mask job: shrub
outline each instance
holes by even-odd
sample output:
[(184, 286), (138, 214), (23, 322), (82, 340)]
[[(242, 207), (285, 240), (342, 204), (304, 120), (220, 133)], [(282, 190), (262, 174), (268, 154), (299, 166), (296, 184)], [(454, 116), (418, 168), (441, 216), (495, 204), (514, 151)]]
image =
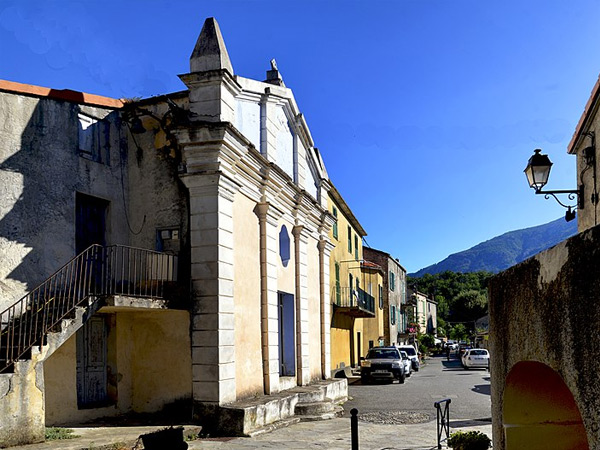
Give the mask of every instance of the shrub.
[(485, 450), (489, 449), (491, 441), (487, 435), (478, 431), (463, 432), (459, 431), (458, 432), (452, 433), (447, 442), (448, 446), (456, 450)]
[(74, 434), (74, 430), (66, 428), (54, 427), (48, 427), (45, 431), (45, 439), (49, 441), (52, 440), (58, 440), (71, 439), (81, 437)]

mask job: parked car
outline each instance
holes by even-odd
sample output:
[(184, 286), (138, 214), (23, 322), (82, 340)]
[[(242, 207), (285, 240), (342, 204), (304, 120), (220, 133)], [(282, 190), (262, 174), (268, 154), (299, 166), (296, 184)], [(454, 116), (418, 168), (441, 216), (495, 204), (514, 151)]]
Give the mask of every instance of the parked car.
[(406, 377), (410, 377), (412, 373), (412, 362), (405, 351), (400, 351), (400, 354), (402, 358), (402, 360), (404, 364)]
[(400, 384), (404, 383), (406, 375), (404, 364), (399, 350), (395, 347), (374, 347), (369, 350), (365, 358), (361, 363), (361, 380), (364, 385), (374, 380), (390, 380), (393, 382), (396, 378)]
[(462, 364), (465, 369), (476, 368), (489, 368), (489, 352), (485, 349), (469, 349), (463, 354), (462, 359)]
[(418, 354), (414, 346), (410, 345), (402, 345), (397, 347), (401, 351), (405, 351), (410, 359), (412, 364), (412, 368), (415, 372), (419, 371), (420, 365)]
[(459, 355), (462, 359), (462, 356), (464, 356), (465, 352), (471, 349), (471, 347), (470, 345), (465, 343), (461, 343), (459, 346)]

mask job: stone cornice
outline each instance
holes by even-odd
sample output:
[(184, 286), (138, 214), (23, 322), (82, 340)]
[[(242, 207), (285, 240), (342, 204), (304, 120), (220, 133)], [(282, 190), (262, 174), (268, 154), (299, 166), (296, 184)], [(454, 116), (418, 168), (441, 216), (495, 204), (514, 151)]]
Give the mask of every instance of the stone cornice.
[(212, 84), (223, 83), (229, 91), (233, 93), (236, 96), (242, 92), (242, 86), (238, 83), (233, 75), (226, 69), (217, 69), (219, 70), (214, 70), (202, 72), (197, 72), (178, 75), (179, 77), (190, 90), (202, 84)]
[[(301, 210), (300, 218), (316, 230), (321, 224), (321, 217), (326, 211), (312, 196), (295, 184), (289, 175), (274, 163), (270, 162), (229, 122), (194, 121), (188, 127), (180, 127), (175, 131), (178, 141), (183, 146), (183, 152), (187, 165), (188, 174), (198, 173), (221, 172), (239, 184), (239, 190), (250, 198), (280, 205), (280, 209), (290, 211)], [(297, 214), (290, 213), (288, 220), (295, 221)]]

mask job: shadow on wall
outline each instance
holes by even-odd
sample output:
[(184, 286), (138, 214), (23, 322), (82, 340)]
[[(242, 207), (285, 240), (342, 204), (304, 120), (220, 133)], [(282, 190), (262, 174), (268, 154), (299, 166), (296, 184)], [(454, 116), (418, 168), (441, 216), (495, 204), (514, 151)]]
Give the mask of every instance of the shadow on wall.
[(558, 373), (543, 363), (532, 361), (521, 361), (512, 368), (507, 377), (503, 401), (503, 425), (506, 442), (506, 450), (526, 449), (531, 450), (589, 450), (586, 433), (579, 410), (571, 392)]
[(89, 173), (79, 176), (79, 158), (80, 122), (77, 117), (80, 110), (79, 104), (43, 98), (38, 100), (16, 95), (8, 97), (10, 117), (6, 119), (13, 130), (23, 130), (18, 147), (18, 136), (0, 151), (0, 189), (4, 192), (0, 198), (0, 311), (16, 301), (43, 281), (75, 255), (75, 192), (81, 189), (82, 182), (91, 178)]

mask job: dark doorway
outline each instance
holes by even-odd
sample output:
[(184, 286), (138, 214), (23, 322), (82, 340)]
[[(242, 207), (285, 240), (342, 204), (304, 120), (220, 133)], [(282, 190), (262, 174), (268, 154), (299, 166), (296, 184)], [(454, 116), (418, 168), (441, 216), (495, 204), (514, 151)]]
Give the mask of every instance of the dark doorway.
[(106, 231), (106, 219), (109, 202), (105, 200), (80, 193), (76, 193), (76, 254), (78, 254), (93, 244), (98, 244), (103, 246), (107, 243), (105, 237)]
[(280, 376), (294, 376), (296, 373), (295, 366), (296, 362), (295, 349), (295, 313), (294, 296), (291, 294), (280, 292), (278, 294), (278, 313), (279, 331), (279, 348)]
[(77, 400), (79, 408), (90, 408), (104, 406), (108, 405), (107, 380), (107, 324), (104, 316), (97, 315), (90, 318), (88, 322), (78, 331), (76, 336), (77, 342)]

